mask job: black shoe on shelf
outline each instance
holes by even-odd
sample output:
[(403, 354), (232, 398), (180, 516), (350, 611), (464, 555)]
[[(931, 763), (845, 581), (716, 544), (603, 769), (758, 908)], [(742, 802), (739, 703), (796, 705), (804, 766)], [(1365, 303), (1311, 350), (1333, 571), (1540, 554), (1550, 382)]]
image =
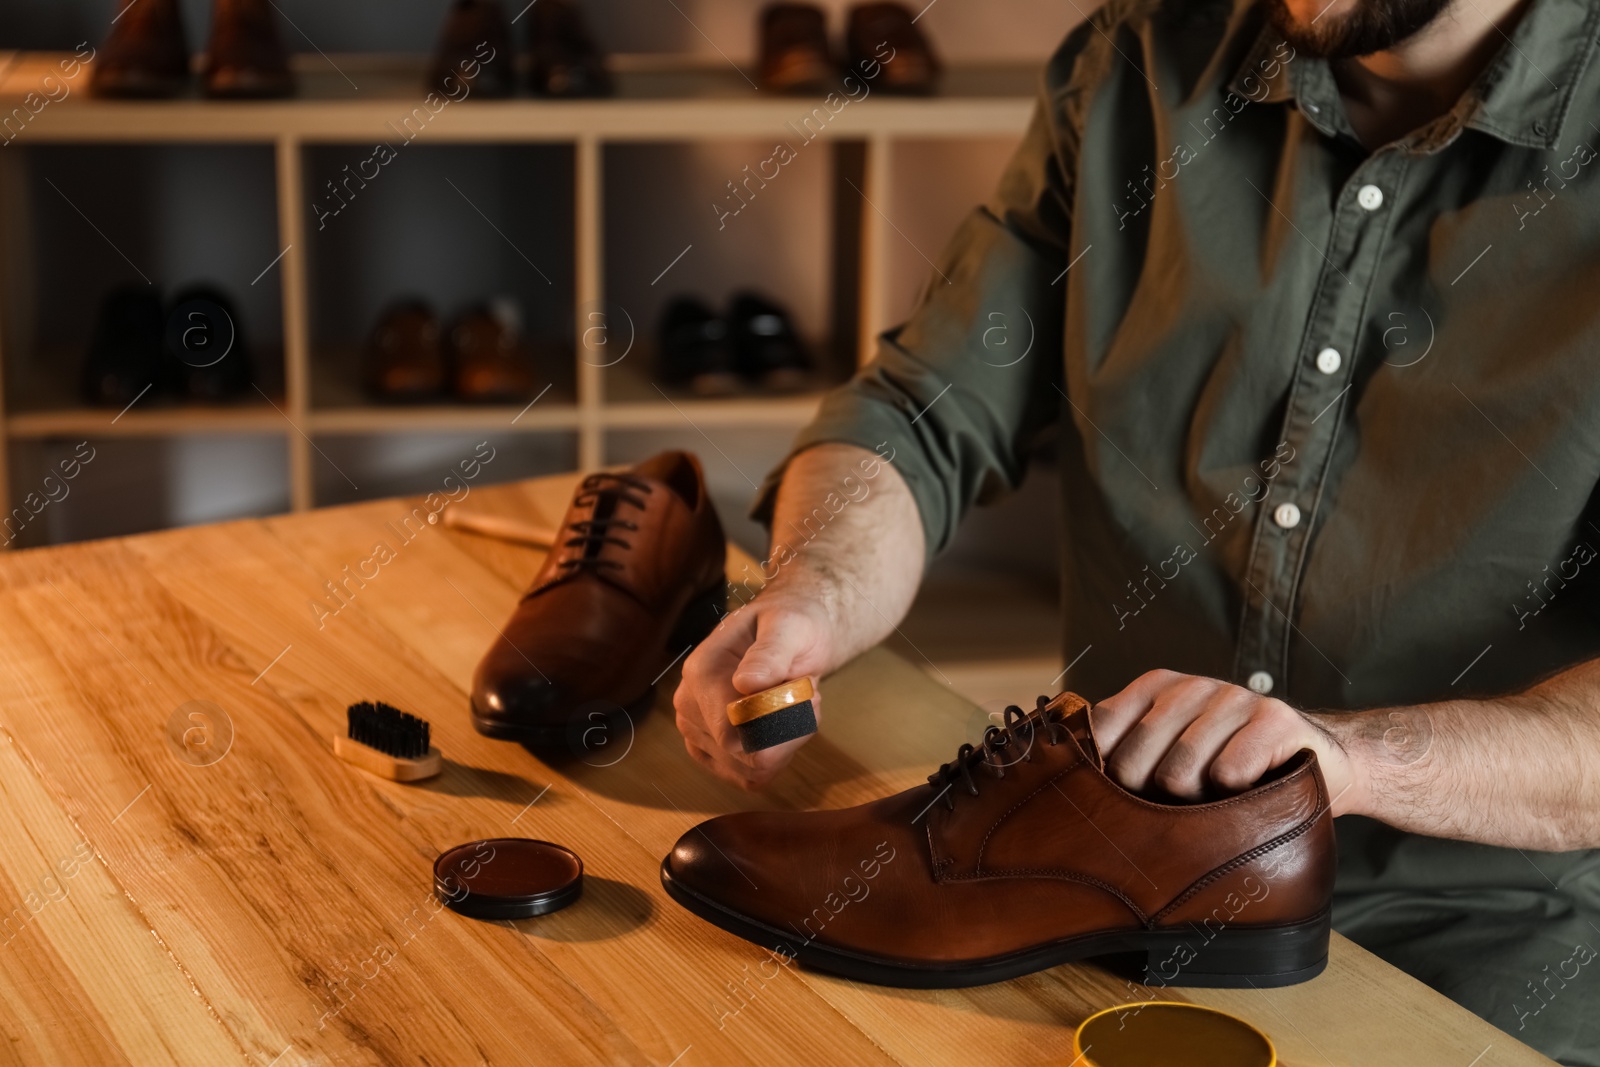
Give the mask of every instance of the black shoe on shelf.
[(122, 6), (92, 66), (91, 89), (95, 96), (125, 98), (161, 98), (179, 95), (187, 87), (190, 77), (189, 51), (177, 0), (142, 0), (137, 4)]
[(663, 314), (659, 329), (658, 377), (667, 385), (687, 388), (700, 396), (725, 396), (738, 391), (740, 384), (734, 366), (727, 321), (713, 311), (705, 302), (693, 297), (678, 297), (670, 303)]
[(531, 56), (531, 88), (537, 94), (560, 98), (591, 97), (609, 95), (612, 91), (612, 82), (603, 56), (573, 0), (539, 0), (529, 10), (529, 49)]
[(166, 317), (164, 334), (166, 357), (165, 368), (175, 394), (194, 403), (216, 403), (235, 400), (252, 392), (253, 370), (249, 348), (243, 336), (243, 324), (230, 298), (215, 286), (200, 284), (187, 287), (172, 298)]
[(158, 291), (150, 285), (129, 285), (111, 291), (103, 299), (98, 311), (90, 344), (82, 369), (81, 390), (84, 400), (91, 405), (119, 408), (129, 405), (153, 386), (159, 386), (163, 361), (163, 307)]
[(454, 0), (446, 17), (427, 79), (427, 87), (453, 99), (464, 99), (463, 95), (487, 98), (504, 98), (513, 95), (515, 83), (515, 62), (510, 25), (500, 0)]
[(813, 377), (812, 361), (786, 308), (756, 293), (747, 290), (736, 294), (731, 301), (728, 317), (734, 367), (742, 377), (773, 392), (798, 392), (811, 386)]

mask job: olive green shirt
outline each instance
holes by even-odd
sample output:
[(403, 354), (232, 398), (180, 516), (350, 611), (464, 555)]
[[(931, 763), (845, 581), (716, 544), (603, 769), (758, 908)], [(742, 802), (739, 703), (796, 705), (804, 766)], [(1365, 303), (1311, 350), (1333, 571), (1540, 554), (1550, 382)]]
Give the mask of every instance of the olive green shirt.
[[(1050, 61), (1032, 122), (991, 203), (960, 224), (909, 322), (884, 334), (876, 359), (828, 397), (795, 448), (841, 441), (892, 454), (920, 509), (930, 558), (948, 543), (967, 509), (1019, 484), (1032, 449), (1053, 431), (1064, 491), (1065, 685), (1095, 700), (1113, 694), (1146, 669), (1165, 668), (1229, 680), (1310, 709), (1347, 709), (1510, 692), (1600, 651), (1593, 586), (1600, 520), (1590, 502), (1600, 473), (1600, 100), (1600, 0), (1534, 0), (1496, 57), (1449, 114), (1372, 151), (1356, 140), (1328, 62), (1295, 54), (1251, 3), (1113, 0), (1073, 32)], [(1342, 886), (1508, 884), (1537, 888), (1597, 865), (1594, 855), (1536, 856), (1416, 838), (1341, 819)], [(779, 468), (755, 511), (768, 516)]]

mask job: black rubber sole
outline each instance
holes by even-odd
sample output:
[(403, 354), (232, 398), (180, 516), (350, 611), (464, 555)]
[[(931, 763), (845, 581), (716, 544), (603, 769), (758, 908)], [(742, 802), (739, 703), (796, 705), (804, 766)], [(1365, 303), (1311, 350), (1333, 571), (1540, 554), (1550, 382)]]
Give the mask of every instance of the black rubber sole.
[[(726, 582), (724, 577), (719, 583), (695, 595), (681, 613), (667, 642), (667, 652), (676, 657), (688, 646), (697, 645), (709, 635), (725, 614)], [(491, 738), (516, 742), (537, 748), (551, 748), (570, 745), (572, 728), (569, 722), (552, 725), (523, 724), (498, 717), (485, 716), (469, 701), (473, 726), (479, 733)], [(652, 684), (640, 694), (601, 716), (605, 721), (589, 721), (594, 709), (580, 708), (565, 709), (567, 719), (582, 712), (586, 727), (612, 731), (632, 722), (649, 710), (654, 702), (655, 690)]]
[(1126, 931), (1084, 935), (1000, 956), (943, 963), (917, 963), (857, 953), (801, 938), (792, 930), (783, 932), (731, 910), (674, 881), (664, 860), (660, 877), (669, 896), (697, 916), (734, 935), (794, 959), (808, 967), (860, 981), (890, 987), (928, 989), (969, 987), (1004, 981), (1066, 963), (1127, 954), (1143, 955), (1143, 984), (1153, 987), (1271, 988), (1297, 984), (1315, 977), (1326, 968), (1331, 925), (1330, 912), (1299, 923), (1272, 927), (1190, 927), (1184, 930)]

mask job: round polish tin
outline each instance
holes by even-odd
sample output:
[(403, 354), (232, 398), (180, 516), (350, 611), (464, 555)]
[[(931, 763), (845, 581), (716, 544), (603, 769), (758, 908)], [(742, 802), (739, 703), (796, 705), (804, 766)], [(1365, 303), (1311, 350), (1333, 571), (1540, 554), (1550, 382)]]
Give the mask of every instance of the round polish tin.
[(470, 842), (447, 849), (434, 863), (434, 893), (441, 903), (460, 914), (483, 920), (519, 919), (548, 914), (574, 903), (582, 894), (583, 862), (576, 853), (555, 843), (524, 838), (497, 838)]
[(1276, 1067), (1278, 1061), (1273, 1043), (1266, 1035), (1240, 1018), (1207, 1007), (1183, 1002), (1146, 1001), (1105, 1009), (1084, 1020), (1074, 1035), (1073, 1050), (1083, 1067), (1145, 1067), (1156, 1063), (1168, 1067)]

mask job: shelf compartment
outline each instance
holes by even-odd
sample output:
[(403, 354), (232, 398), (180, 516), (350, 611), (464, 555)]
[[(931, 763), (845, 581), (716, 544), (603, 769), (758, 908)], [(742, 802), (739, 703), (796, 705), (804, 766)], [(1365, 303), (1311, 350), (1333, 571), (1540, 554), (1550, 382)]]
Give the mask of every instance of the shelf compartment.
[[(336, 505), (380, 498), (452, 491), (460, 483), (472, 488), (571, 470), (576, 467), (577, 437), (571, 432), (525, 433), (504, 430), (358, 433), (318, 433), (313, 438), (312, 468), (317, 506)], [(477, 476), (464, 481), (461, 465), (465, 461)], [(486, 442), (491, 452), (487, 461), (480, 446)], [(446, 476), (456, 479), (447, 486)]]
[[(0, 541), (17, 548), (126, 535), (172, 527), (275, 514), (287, 510), (289, 499), (287, 451), (282, 434), (240, 435), (231, 428), (228, 434), (187, 431), (166, 436), (112, 437), (102, 432), (65, 435), (48, 439), (12, 441), (7, 464), (12, 493), (10, 523), (3, 525)], [(75, 478), (63, 478), (62, 461), (79, 460)], [(94, 452), (83, 462), (80, 441)]]

